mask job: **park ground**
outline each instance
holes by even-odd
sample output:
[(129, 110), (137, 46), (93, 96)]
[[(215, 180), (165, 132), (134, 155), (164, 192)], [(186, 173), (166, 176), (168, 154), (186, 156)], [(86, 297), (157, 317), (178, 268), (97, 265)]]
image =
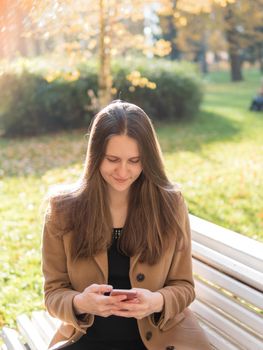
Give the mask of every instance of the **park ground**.
[[(228, 73), (223, 72), (211, 73), (204, 79), (205, 97), (199, 115), (191, 121), (161, 125), (155, 125), (164, 154), (165, 164), (168, 174), (172, 181), (179, 183), (187, 201), (191, 213), (255, 239), (263, 241), (263, 113), (248, 111), (249, 105), (259, 86), (260, 74), (256, 70), (245, 71), (245, 82), (230, 83)], [(87, 144), (86, 130), (79, 130), (72, 132), (63, 132), (47, 136), (25, 139), (0, 139), (0, 243), (1, 247), (0, 260), (1, 269), (0, 274), (0, 329), (3, 324), (14, 326), (15, 319), (18, 314), (43, 307), (42, 282), (40, 259), (41, 229), (43, 218), (43, 199), (50, 185), (62, 182), (71, 182), (77, 179), (81, 173)]]

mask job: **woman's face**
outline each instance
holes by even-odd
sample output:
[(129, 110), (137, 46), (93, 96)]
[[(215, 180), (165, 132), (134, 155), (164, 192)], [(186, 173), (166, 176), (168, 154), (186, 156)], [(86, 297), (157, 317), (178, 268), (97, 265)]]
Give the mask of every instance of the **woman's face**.
[(138, 145), (136, 140), (125, 135), (116, 135), (111, 138), (108, 142), (106, 149), (105, 155), (102, 162), (100, 166), (100, 172), (102, 176), (108, 185), (110, 191), (124, 192), (125, 194), (129, 189), (132, 184), (139, 176), (141, 174), (142, 168)]

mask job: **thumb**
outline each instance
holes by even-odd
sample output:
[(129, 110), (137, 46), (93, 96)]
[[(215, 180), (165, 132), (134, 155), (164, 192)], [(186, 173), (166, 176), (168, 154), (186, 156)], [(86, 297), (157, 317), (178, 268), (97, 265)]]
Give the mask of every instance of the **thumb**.
[(89, 292), (101, 294), (112, 292), (110, 291), (114, 288), (110, 285), (102, 284), (98, 285), (100, 284), (93, 284), (88, 288), (89, 290)]

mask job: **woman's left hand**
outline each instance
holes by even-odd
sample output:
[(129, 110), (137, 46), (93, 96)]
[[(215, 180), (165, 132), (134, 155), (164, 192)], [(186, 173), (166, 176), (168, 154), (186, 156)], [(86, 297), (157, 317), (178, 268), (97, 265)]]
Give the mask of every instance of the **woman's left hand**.
[(113, 311), (112, 314), (116, 316), (127, 317), (133, 317), (137, 319), (141, 319), (149, 315), (154, 313), (161, 312), (163, 308), (164, 303), (164, 299), (161, 293), (157, 292), (152, 292), (146, 289), (137, 288), (131, 289), (137, 292), (137, 298), (127, 301), (123, 301), (119, 302), (119, 311)]

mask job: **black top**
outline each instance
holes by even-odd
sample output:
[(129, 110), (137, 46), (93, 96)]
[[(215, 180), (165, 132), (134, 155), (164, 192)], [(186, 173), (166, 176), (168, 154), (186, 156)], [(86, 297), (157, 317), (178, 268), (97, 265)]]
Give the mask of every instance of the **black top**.
[[(105, 317), (95, 316), (94, 323), (87, 331), (86, 335), (82, 336), (79, 341), (67, 348), (79, 350), (83, 349), (102, 350), (130, 350), (146, 350), (144, 344), (142, 343), (138, 328), (136, 318), (129, 318), (114, 316)], [(129, 278), (130, 258), (119, 251), (118, 246), (118, 239), (122, 231), (122, 228), (115, 228), (113, 231), (112, 245), (108, 251), (108, 260), (109, 272), (108, 283), (117, 289), (130, 289), (131, 286)]]

